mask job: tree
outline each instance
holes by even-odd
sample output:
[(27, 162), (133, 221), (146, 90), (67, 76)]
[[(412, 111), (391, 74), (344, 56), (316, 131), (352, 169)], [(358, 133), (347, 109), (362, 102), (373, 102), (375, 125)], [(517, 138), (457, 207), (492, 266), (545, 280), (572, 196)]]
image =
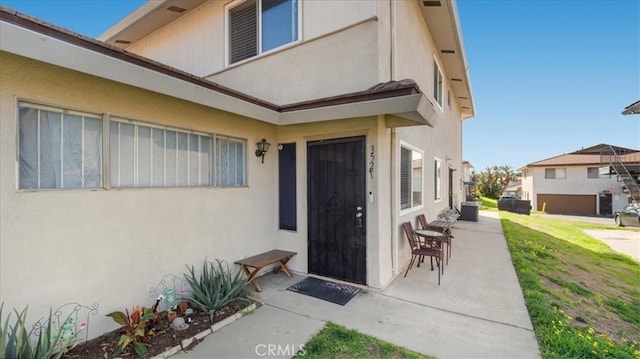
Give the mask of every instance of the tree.
[(510, 166), (494, 166), (487, 168), (479, 174), (474, 175), (474, 181), (475, 179), (477, 189), (482, 196), (490, 198), (497, 199), (505, 190), (509, 183), (516, 180), (516, 174)]

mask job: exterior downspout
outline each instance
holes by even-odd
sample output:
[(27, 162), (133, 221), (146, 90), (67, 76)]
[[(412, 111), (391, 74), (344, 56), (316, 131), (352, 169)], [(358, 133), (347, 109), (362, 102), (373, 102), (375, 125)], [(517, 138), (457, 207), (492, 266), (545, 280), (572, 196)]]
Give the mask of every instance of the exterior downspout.
[(394, 0), (389, 0), (389, 7), (390, 21), (389, 19), (390, 34), (390, 81), (392, 81), (396, 78), (395, 69), (395, 44), (394, 37), (396, 32), (395, 29), (395, 23), (394, 19), (395, 15), (395, 10), (394, 12), (395, 5)]
[[(392, 277), (395, 277), (399, 271), (398, 264), (398, 239), (397, 220), (396, 213), (398, 213), (397, 209), (396, 192), (396, 178), (394, 175), (394, 170), (396, 167), (395, 143), (396, 145), (396, 128), (391, 128), (390, 149), (390, 190), (391, 212), (390, 210), (391, 228), (391, 263)], [(389, 0), (389, 8), (390, 48), (389, 56), (390, 64), (389, 80), (392, 81), (396, 78), (395, 63), (395, 44), (394, 37), (396, 32), (394, 19), (395, 15), (395, 5), (394, 0)]]

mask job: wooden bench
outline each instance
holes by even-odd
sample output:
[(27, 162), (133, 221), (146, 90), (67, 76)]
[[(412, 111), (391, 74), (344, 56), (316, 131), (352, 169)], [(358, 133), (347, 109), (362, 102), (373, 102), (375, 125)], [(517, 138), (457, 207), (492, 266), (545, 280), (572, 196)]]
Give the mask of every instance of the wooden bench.
[(287, 262), (298, 252), (293, 252), (281, 250), (273, 250), (266, 252), (236, 261), (235, 264), (241, 265), (243, 270), (247, 275), (249, 280), (253, 285), (258, 293), (262, 291), (262, 290), (255, 277), (259, 274), (260, 270), (267, 266), (277, 263), (279, 266), (274, 269), (274, 273), (277, 273), (281, 268), (289, 278), (293, 277), (286, 266)]

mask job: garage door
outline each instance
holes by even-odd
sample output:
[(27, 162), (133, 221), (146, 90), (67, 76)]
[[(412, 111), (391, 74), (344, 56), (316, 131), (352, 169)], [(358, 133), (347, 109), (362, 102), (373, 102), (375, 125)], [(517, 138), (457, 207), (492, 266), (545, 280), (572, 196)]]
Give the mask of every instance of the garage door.
[(550, 194), (537, 194), (537, 210), (541, 211), (544, 204), (546, 213), (555, 214), (593, 215), (596, 214), (596, 195), (572, 195)]

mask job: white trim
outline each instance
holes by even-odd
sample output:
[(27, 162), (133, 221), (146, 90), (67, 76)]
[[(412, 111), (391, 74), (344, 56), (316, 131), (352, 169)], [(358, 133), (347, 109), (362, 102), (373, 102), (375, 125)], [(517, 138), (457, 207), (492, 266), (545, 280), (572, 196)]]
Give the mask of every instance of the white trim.
[(297, 13), (296, 26), (297, 33), (296, 40), (288, 42), (272, 49), (263, 52), (262, 45), (263, 36), (262, 33), (262, 0), (256, 0), (257, 22), (256, 27), (257, 38), (256, 49), (256, 55), (233, 63), (230, 62), (230, 52), (229, 25), (230, 27), (229, 14), (230, 10), (250, 0), (234, 0), (224, 6), (224, 68), (244, 63), (255, 58), (275, 52), (298, 43), (302, 42), (302, 11), (301, 0), (289, 0), (296, 2)]
[[(433, 88), (434, 92), (433, 97), (436, 107), (444, 114), (444, 101), (445, 83), (445, 79), (442, 66), (435, 53), (433, 57), (434, 64), (437, 68), (439, 74), (441, 78), (441, 88), (440, 101), (443, 103), (439, 103), (436, 97), (435, 88)], [(435, 83), (435, 77), (433, 78), (432, 87)], [(433, 72), (435, 76), (435, 71), (433, 71)], [(436, 70), (435, 68), (434, 66), (434, 70)]]
[[(443, 189), (442, 180), (442, 172), (443, 166), (442, 159), (434, 155), (434, 174), (433, 172), (434, 178), (434, 203), (438, 203), (442, 202), (442, 187)], [(436, 173), (437, 168), (436, 167), (436, 161), (439, 165), (439, 173)], [(439, 189), (438, 187), (439, 184)]]
[[(425, 196), (424, 189), (425, 191), (425, 171), (424, 173), (425, 165), (424, 150), (403, 140), (400, 140), (398, 150), (397, 152), (398, 160), (397, 159), (398, 166), (396, 170), (397, 182), (398, 186), (397, 190), (400, 195), (397, 199), (399, 200), (402, 195), (400, 186), (401, 180), (401, 153), (403, 147), (414, 152), (420, 153), (422, 157), (422, 167), (421, 174), (422, 178), (421, 183), (421, 203), (418, 205), (413, 205), (412, 189), (413, 185), (413, 177), (411, 177), (410, 186), (410, 194), (409, 198), (411, 202), (411, 207), (403, 209), (401, 207), (401, 203), (398, 203), (399, 213), (401, 216), (415, 211), (424, 208)], [(409, 175), (412, 176), (413, 172), (410, 171)]]

